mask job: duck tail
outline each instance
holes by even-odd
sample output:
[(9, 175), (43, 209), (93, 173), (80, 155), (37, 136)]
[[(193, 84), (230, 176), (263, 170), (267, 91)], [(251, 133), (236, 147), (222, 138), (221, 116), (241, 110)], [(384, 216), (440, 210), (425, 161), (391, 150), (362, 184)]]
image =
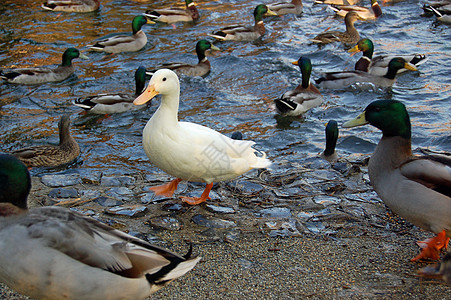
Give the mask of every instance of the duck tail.
[(251, 167), (254, 168), (258, 169), (263, 168), (268, 168), (271, 166), (272, 162), (268, 159), (266, 158), (267, 156), (265, 152), (260, 151), (256, 150), (258, 152), (263, 156), (256, 156), (256, 158), (255, 162), (252, 163)]

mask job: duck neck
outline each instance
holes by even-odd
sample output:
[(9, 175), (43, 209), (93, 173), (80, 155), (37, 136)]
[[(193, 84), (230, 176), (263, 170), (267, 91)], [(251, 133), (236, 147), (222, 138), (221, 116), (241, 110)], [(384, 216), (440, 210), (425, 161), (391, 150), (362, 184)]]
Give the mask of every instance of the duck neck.
[(201, 49), (196, 49), (196, 51), (198, 59), (198, 63), (200, 63), (206, 61), (207, 61), (206, 54), (205, 56), (205, 51)]
[(395, 79), (397, 72), (400, 69), (391, 68), (389, 67), (387, 72), (386, 75), (384, 75), (385, 78), (393, 80)]
[(377, 170), (381, 170), (394, 169), (398, 168), (406, 159), (412, 156), (411, 143), (411, 139), (398, 136), (383, 136), (379, 142), (371, 158), (369, 167), (372, 172), (377, 172)]
[(178, 121), (179, 97), (180, 91), (174, 93), (171, 95), (162, 95), (161, 103), (157, 111), (154, 116), (158, 124), (164, 124), (165, 127), (172, 126), (178, 126)]
[(257, 31), (262, 35), (264, 35), (265, 31), (265, 27), (263, 21), (264, 20), (257, 20), (256, 18), (255, 22), (255, 26), (254, 26), (256, 30)]

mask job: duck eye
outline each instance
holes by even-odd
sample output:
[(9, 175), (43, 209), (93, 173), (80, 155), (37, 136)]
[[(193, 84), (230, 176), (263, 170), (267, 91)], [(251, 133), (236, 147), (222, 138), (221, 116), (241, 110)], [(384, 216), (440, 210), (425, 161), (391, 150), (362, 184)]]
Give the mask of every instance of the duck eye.
[(162, 81), (166, 81), (166, 77), (165, 76), (162, 80)]

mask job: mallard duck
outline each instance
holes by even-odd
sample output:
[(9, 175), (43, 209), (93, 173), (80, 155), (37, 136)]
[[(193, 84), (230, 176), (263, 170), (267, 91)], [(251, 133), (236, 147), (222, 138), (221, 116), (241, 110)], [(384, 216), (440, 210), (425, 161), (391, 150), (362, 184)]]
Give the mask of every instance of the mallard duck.
[(155, 69), (146, 73), (152, 76), (157, 70), (163, 68), (170, 69), (174, 71), (178, 74), (183, 74), (189, 76), (204, 76), (208, 74), (211, 70), (211, 66), (209, 61), (205, 54), (206, 51), (210, 49), (213, 50), (221, 50), (212, 44), (208, 41), (203, 39), (197, 42), (196, 47), (196, 51), (198, 59), (198, 63), (195, 65), (184, 63), (166, 63), (159, 66)]
[(23, 68), (13, 69), (5, 73), (2, 71), (0, 71), (0, 77), (7, 82), (11, 83), (20, 84), (40, 84), (50, 82), (57, 82), (62, 81), (66, 79), (75, 72), (75, 68), (72, 63), (72, 59), (79, 58), (88, 59), (88, 57), (81, 53), (77, 49), (73, 48), (69, 48), (65, 50), (62, 56), (62, 63), (55, 68), (49, 67)]
[(76, 159), (80, 153), (80, 149), (77, 142), (75, 140), (70, 134), (70, 119), (69, 115), (63, 115), (58, 122), (59, 136), (59, 145), (47, 145), (33, 146), (13, 151), (11, 154), (18, 158), (29, 168), (36, 167), (54, 167), (69, 163)]
[(355, 12), (352, 11), (347, 13), (344, 20), (346, 28), (346, 32), (336, 31), (328, 31), (321, 33), (311, 40), (313, 43), (320, 44), (326, 44), (336, 42), (340, 42), (346, 45), (350, 44), (354, 44), (358, 42), (360, 38), (360, 36), (354, 25), (355, 22), (360, 19), (359, 15)]
[(192, 0), (185, 0), (186, 8), (187, 9), (179, 8), (158, 9), (154, 10), (147, 10), (144, 15), (151, 20), (155, 22), (171, 23), (182, 22), (189, 22), (199, 20), (200, 16), (195, 4)]
[(124, 112), (130, 110), (138, 108), (133, 103), (134, 99), (138, 96), (143, 92), (145, 87), (146, 74), (146, 70), (142, 65), (135, 71), (135, 83), (136, 87), (134, 95), (130, 94), (120, 93), (104, 94), (100, 94), (93, 96), (85, 98), (80, 98), (75, 100), (73, 104), (91, 113), (98, 114), (108, 114)]
[(303, 9), (303, 5), (302, 0), (291, 0), (293, 1), (285, 2), (279, 2), (268, 4), (267, 5), (267, 6), (271, 11), (280, 16), (280, 15), (291, 14), (296, 14), (298, 15), (302, 13)]
[(437, 20), (444, 23), (451, 23), (451, 2), (449, 5), (448, 3), (448, 8), (445, 10), (444, 8), (441, 12), (439, 9), (437, 9), (431, 5), (426, 5), (422, 8), (426, 11), (429, 11), (433, 13), (436, 17)]
[(335, 11), (336, 15), (340, 16), (341, 17), (345, 17), (348, 12), (352, 11), (356, 12), (359, 16), (361, 20), (374, 20), (381, 16), (382, 14), (382, 10), (380, 6), (377, 1), (378, 0), (371, 0), (371, 9), (365, 7), (354, 5), (350, 5), (336, 6), (334, 5), (330, 6), (333, 11)]
[(278, 99), (274, 100), (277, 112), (282, 115), (293, 116), (301, 115), (309, 110), (322, 104), (323, 98), (318, 89), (310, 82), (310, 78), (312, 67), (310, 59), (306, 57), (301, 56), (298, 61), (291, 63), (299, 66), (302, 74), (302, 83), (292, 90), (285, 93)]
[(62, 207), (41, 207), (27, 210), (27, 199), (31, 186), (30, 176), (26, 167), (19, 160), (9, 155), (0, 155), (0, 239), (0, 281), (16, 291), (36, 299), (143, 299), (194, 268), (200, 257), (190, 259), (191, 249), (187, 255), (181, 256), (137, 238), (114, 229), (94, 219)]
[(439, 160), (424, 156), (413, 156), (411, 148), (411, 125), (409, 115), (405, 107), (401, 102), (394, 100), (381, 100), (372, 102), (356, 119), (344, 123), (343, 127), (347, 128), (369, 124), (381, 130), (383, 135), (369, 161), (368, 171), (372, 187), (387, 206), (396, 213), (415, 225), (438, 234), (436, 238), (423, 242), (419, 242), (424, 251), (418, 256), (411, 260), (413, 261), (424, 258), (439, 259), (439, 249), (446, 246), (451, 235), (451, 159), (445, 160)]
[(434, 265), (430, 265), (423, 268), (418, 271), (419, 275), (422, 276), (436, 278), (442, 278), (447, 284), (451, 286), (451, 252), (450, 252), (445, 255), (440, 263)]
[(254, 10), (255, 25), (252, 27), (248, 27), (238, 24), (225, 27), (208, 35), (222, 41), (232, 40), (237, 41), (252, 41), (257, 39), (263, 36), (265, 32), (265, 28), (263, 22), (263, 15), (272, 16), (277, 15), (269, 9), (266, 5), (258, 5)]
[[(390, 61), (395, 57), (401, 57), (412, 65), (416, 67), (426, 62), (429, 59), (424, 55), (420, 54), (404, 55), (380, 55), (373, 58), (374, 47), (373, 43), (370, 39), (364, 38), (359, 41), (356, 46), (355, 46), (347, 51), (353, 53), (359, 52), (363, 52), (363, 56), (356, 62), (355, 66), (355, 70), (363, 71), (375, 75), (382, 76), (386, 74), (388, 70), (388, 66)], [(402, 68), (397, 71), (397, 73), (401, 73), (409, 70), (405, 68)]]
[(41, 5), (43, 9), (54, 11), (73, 12), (78, 12), (82, 13), (87, 12), (91, 12), (99, 9), (100, 5), (100, 0), (48, 0), (43, 4)]
[(385, 75), (381, 76), (370, 74), (366, 72), (360, 71), (351, 71), (333, 72), (323, 73), (323, 76), (315, 81), (318, 86), (322, 88), (333, 89), (339, 89), (348, 87), (355, 83), (360, 82), (368, 82), (380, 87), (388, 87), (392, 86), (395, 81), (395, 77), (398, 71), (403, 68), (414, 71), (417, 70), (415, 66), (407, 62), (401, 57), (395, 57), (389, 62), (388, 69)]
[(146, 24), (156, 24), (154, 22), (141, 15), (135, 16), (132, 22), (132, 26), (133, 34), (131, 35), (120, 34), (115, 36), (100, 40), (95, 42), (91, 45), (87, 45), (91, 50), (110, 53), (131, 52), (139, 51), (146, 45), (147, 41), (147, 37), (145, 33), (141, 30), (142, 26)]
[(334, 5), (338, 5), (342, 6), (347, 5), (355, 5), (359, 3), (361, 1), (359, 0), (315, 0), (314, 3), (315, 4), (321, 4)]
[(320, 155), (320, 157), (332, 163), (337, 161), (338, 159), (338, 155), (336, 151), (335, 150), (336, 144), (338, 139), (339, 131), (337, 122), (334, 120), (330, 120), (327, 124), (325, 130), (326, 141), (326, 145), (325, 149)]
[(256, 155), (256, 151), (251, 147), (256, 142), (235, 140), (207, 127), (192, 123), (178, 121), (178, 114), (180, 87), (176, 73), (168, 69), (159, 69), (152, 77), (144, 93), (134, 100), (134, 104), (141, 105), (150, 100), (158, 94), (162, 95), (160, 106), (146, 125), (143, 132), (143, 147), (151, 163), (169, 174), (177, 178), (171, 182), (161, 186), (149, 188), (157, 195), (172, 196), (179, 182), (183, 180), (207, 183), (206, 188), (200, 197), (182, 197), (182, 201), (192, 205), (196, 205), (209, 199), (209, 194), (214, 182), (232, 179), (254, 168), (267, 168), (271, 163), (263, 152), (261, 157)]

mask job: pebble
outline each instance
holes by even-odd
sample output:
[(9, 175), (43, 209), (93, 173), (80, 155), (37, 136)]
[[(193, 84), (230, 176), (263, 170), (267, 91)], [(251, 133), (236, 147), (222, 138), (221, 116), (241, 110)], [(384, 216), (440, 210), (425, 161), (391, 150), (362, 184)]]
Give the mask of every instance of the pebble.
[(235, 222), (221, 219), (209, 216), (205, 216), (201, 214), (198, 214), (192, 217), (192, 221), (198, 225), (207, 227), (212, 228), (228, 228), (235, 227), (237, 226)]
[(128, 176), (120, 176), (116, 177), (112, 176), (111, 177), (107, 176), (103, 176), (101, 179), (101, 185), (104, 186), (129, 186), (134, 185), (136, 180), (134, 177)]
[(292, 216), (291, 210), (289, 208), (281, 207), (275, 207), (271, 208), (263, 209), (256, 213), (258, 215), (262, 217), (273, 218), (288, 218)]
[(161, 217), (156, 217), (149, 220), (151, 226), (155, 228), (174, 231), (175, 230), (181, 230), (182, 228), (182, 223), (177, 219), (173, 217), (165, 216), (159, 216)]
[(313, 199), (314, 202), (318, 204), (324, 205), (326, 206), (340, 203), (341, 201), (341, 199), (337, 197), (328, 196), (324, 195), (319, 195), (321, 196), (315, 196)]
[(74, 188), (58, 188), (51, 190), (48, 195), (52, 198), (76, 198), (79, 196), (78, 191)]
[(93, 199), (101, 196), (101, 192), (97, 190), (81, 190), (79, 193), (81, 198), (86, 199)]
[(209, 204), (206, 204), (206, 209), (214, 213), (231, 214), (236, 213), (235, 209), (234, 209), (231, 207), (218, 206)]
[(144, 215), (147, 210), (147, 206), (135, 205), (125, 205), (123, 206), (119, 206), (106, 209), (105, 212), (110, 214), (117, 215), (123, 215), (131, 217), (139, 217)]
[(79, 174), (59, 174), (57, 175), (46, 175), (42, 176), (41, 181), (44, 185), (51, 187), (62, 187), (76, 185), (82, 183), (82, 181)]
[(130, 200), (132, 195), (133, 195), (133, 191), (128, 188), (124, 187), (114, 187), (104, 192), (109, 196), (110, 196), (119, 200), (128, 201)]
[(226, 186), (232, 191), (238, 193), (239, 193), (245, 196), (255, 196), (259, 194), (264, 188), (262, 185), (255, 183), (247, 181), (241, 180), (243, 181), (238, 181), (228, 182)]
[(109, 197), (103, 196), (101, 196), (97, 198), (93, 201), (95, 202), (102, 206), (107, 207), (111, 207), (118, 206), (122, 204), (123, 204), (122, 201), (117, 200)]

